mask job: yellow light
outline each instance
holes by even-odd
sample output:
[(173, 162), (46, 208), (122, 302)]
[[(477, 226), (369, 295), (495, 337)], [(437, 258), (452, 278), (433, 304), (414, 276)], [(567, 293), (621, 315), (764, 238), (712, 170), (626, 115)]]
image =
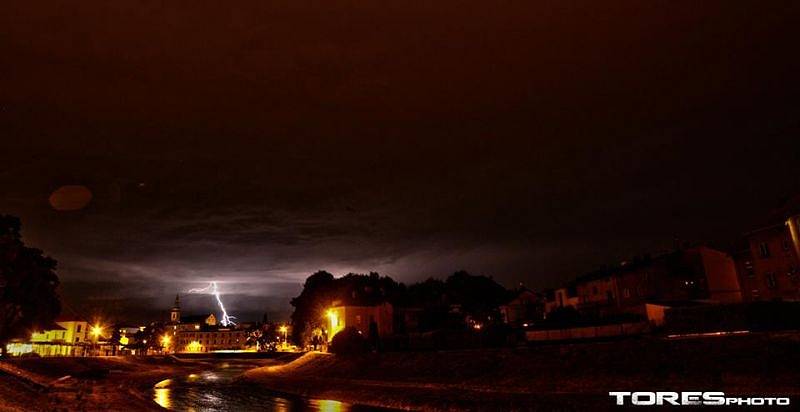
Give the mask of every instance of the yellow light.
[(32, 344), (28, 343), (10, 343), (6, 345), (7, 352), (14, 356), (18, 356), (24, 354), (33, 352), (33, 348)]
[(187, 346), (187, 350), (190, 352), (199, 352), (201, 348), (201, 344), (197, 341), (191, 341)]
[(171, 342), (171, 338), (167, 335), (164, 335), (161, 340), (163, 346), (169, 346)]
[(99, 325), (94, 325), (91, 330), (91, 334), (96, 338), (99, 338), (103, 331), (103, 328)]
[(332, 400), (320, 400), (316, 402), (320, 412), (338, 412), (342, 410), (342, 403), (338, 401)]
[(326, 313), (326, 315), (329, 319), (330, 326), (329, 330), (330, 332), (328, 336), (329, 341), (339, 332), (344, 329), (345, 326), (343, 322), (340, 322), (339, 316), (337, 312), (333, 309), (329, 309)]
[(287, 333), (288, 331), (288, 327), (284, 325), (279, 328), (279, 331), (282, 333)]
[(167, 387), (162, 388), (156, 388), (154, 391), (154, 400), (157, 404), (166, 409), (170, 409), (172, 405), (171, 398), (171, 389)]
[(119, 343), (124, 346), (125, 344), (126, 346), (129, 342), (129, 338), (127, 336), (123, 335), (119, 340)]
[(336, 328), (337, 325), (338, 327), (338, 316), (335, 311), (331, 310), (327, 310), (327, 315), (330, 320), (331, 326), (332, 329)]

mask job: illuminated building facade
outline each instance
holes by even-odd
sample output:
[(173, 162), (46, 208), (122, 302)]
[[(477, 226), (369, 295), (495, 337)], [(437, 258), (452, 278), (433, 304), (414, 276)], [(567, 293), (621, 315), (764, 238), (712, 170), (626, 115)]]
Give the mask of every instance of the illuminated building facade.
[(41, 331), (32, 333), (31, 337), (28, 341), (12, 342), (7, 344), (7, 350), (13, 356), (18, 356), (33, 353), (43, 357), (58, 356), (85, 356), (89, 354), (88, 347), (92, 344), (89, 332), (90, 327), (88, 322), (67, 316), (63, 316), (57, 319), (54, 324)]
[(175, 303), (170, 312), (170, 323), (167, 329), (169, 338), (166, 342), (167, 351), (182, 352), (211, 352), (221, 350), (246, 350), (247, 333), (244, 329), (232, 325), (225, 327), (219, 324), (214, 314), (181, 317), (179, 297), (176, 296)]
[(326, 329), (329, 342), (339, 332), (347, 327), (353, 327), (359, 331), (365, 336), (369, 336), (370, 328), (374, 328), (380, 337), (385, 337), (393, 334), (393, 316), (394, 312), (392, 304), (387, 303), (371, 306), (339, 305), (331, 307), (325, 314), (327, 322)]

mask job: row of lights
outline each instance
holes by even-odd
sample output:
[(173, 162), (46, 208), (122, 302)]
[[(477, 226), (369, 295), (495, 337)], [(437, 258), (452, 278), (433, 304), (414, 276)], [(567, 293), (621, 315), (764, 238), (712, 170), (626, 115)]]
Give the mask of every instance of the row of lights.
[[(96, 324), (91, 327), (90, 333), (94, 338), (96, 342), (100, 337), (103, 333), (103, 328), (100, 324)], [(172, 341), (171, 336), (165, 334), (161, 338), (161, 342), (163, 347), (169, 347)], [(287, 325), (283, 325), (279, 328), (279, 332), (284, 334), (284, 343), (288, 343), (288, 331), (289, 329)], [(146, 340), (143, 342), (146, 343)]]

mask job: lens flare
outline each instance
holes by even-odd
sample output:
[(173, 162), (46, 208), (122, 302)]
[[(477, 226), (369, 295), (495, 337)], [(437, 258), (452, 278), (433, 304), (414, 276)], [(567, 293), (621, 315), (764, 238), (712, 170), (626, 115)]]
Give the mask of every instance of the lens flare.
[(229, 316), (220, 297), (220, 293), (216, 281), (212, 281), (207, 287), (201, 288), (190, 289), (187, 293), (206, 293), (214, 295), (222, 313), (222, 316), (220, 322), (223, 326), (235, 325), (233, 319), (237, 319), (233, 316)]

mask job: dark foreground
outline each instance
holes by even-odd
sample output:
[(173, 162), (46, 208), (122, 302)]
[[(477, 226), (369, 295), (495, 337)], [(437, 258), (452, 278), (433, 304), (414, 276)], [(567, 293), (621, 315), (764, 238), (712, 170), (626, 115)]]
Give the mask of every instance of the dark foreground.
[[(160, 410), (162, 405), (175, 410), (366, 410), (369, 406), (408, 409), (441, 410), (602, 410), (614, 409), (608, 391), (725, 391), (728, 395), (791, 396), (794, 408), (800, 401), (800, 334), (784, 333), (673, 340), (647, 338), (610, 342), (556, 344), (514, 349), (369, 354), (346, 357), (311, 352), (299, 358), (229, 360), (156, 358), (111, 358), (29, 359), (4, 362), (6, 373), (0, 373), (0, 410)], [(10, 368), (26, 376), (10, 377)]]
[(734, 336), (678, 340), (647, 338), (610, 342), (556, 344), (517, 349), (371, 354), (346, 358), (323, 354), (309, 354), (284, 366), (268, 366), (246, 372), (245, 378), (275, 390), (286, 391), (312, 397), (336, 399), (348, 402), (394, 408), (440, 410), (604, 410), (615, 408), (607, 393), (611, 391), (723, 391), (730, 395), (789, 395), (795, 407), (800, 399), (800, 334), (783, 334)]

